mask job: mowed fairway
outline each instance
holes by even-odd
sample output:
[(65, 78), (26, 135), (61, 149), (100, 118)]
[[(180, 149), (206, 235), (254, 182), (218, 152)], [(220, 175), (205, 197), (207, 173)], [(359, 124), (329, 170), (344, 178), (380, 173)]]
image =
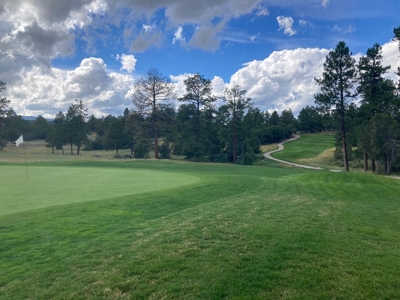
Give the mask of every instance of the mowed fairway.
[(32, 165), (28, 167), (28, 182), (24, 165), (18, 165), (8, 166), (0, 166), (0, 181), (2, 185), (0, 205), (0, 216), (18, 212), (42, 208), (49, 206), (88, 201), (98, 200), (153, 191), (192, 183), (198, 180), (197, 177), (160, 171), (99, 167), (95, 168), (87, 167), (82, 168), (66, 166), (45, 167)]
[(299, 160), (304, 159), (312, 158), (317, 156), (323, 152), (328, 149), (334, 148), (334, 137), (332, 134), (320, 133), (318, 134), (304, 134), (298, 139), (284, 144), (284, 150), (272, 154), (273, 157), (284, 160), (294, 162), (299, 162)]
[[(139, 194), (108, 197), (99, 200), (59, 205), (0, 216), (0, 299), (337, 299), (400, 299), (400, 180), (360, 173), (337, 173), (297, 169), (157, 161), (137, 161), (128, 163), (47, 163), (37, 164), (38, 169), (72, 168), (70, 172), (85, 172), (94, 178), (105, 169), (117, 169), (124, 174), (143, 171), (156, 175), (163, 172), (172, 177), (201, 178), (189, 184)], [(104, 181), (105, 186), (112, 189), (112, 185)], [(24, 165), (6, 166), (15, 168)]]

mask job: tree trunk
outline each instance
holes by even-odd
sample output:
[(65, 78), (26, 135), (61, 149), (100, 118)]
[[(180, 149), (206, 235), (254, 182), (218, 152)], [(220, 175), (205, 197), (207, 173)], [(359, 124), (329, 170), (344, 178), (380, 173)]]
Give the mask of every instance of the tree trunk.
[(236, 124), (236, 116), (234, 113), (234, 136), (233, 153), (233, 162), (235, 165), (236, 161), (236, 157), (237, 141)]
[(392, 168), (393, 164), (391, 162), (387, 162), (387, 174), (391, 174), (392, 172)]
[(384, 162), (384, 173), (388, 173), (388, 159), (386, 158)]
[(116, 148), (116, 154), (118, 157), (118, 148)]
[(155, 155), (155, 159), (158, 159), (158, 139), (157, 132), (155, 129), (154, 134), (154, 147)]
[(81, 145), (77, 145), (77, 155), (79, 155), (80, 151)]
[(73, 155), (73, 145), (71, 142), (70, 147), (71, 155)]
[(62, 145), (61, 150), (62, 150), (62, 154), (64, 154), (64, 150)]
[(372, 172), (375, 173), (376, 172), (375, 159), (371, 159), (371, 164)]
[(195, 152), (198, 152), (200, 147), (199, 148), (200, 142), (200, 104), (201, 103), (197, 102), (197, 115), (196, 126), (197, 124), (196, 133), (196, 147)]
[(344, 164), (344, 171), (348, 172), (349, 170), (348, 159), (347, 154), (346, 135), (345, 128), (344, 113), (344, 109), (343, 107), (341, 118), (341, 122), (342, 140), (342, 145)]
[(54, 146), (52, 146), (52, 154), (54, 154)]
[(365, 151), (364, 153), (364, 172), (367, 172), (368, 170), (368, 155)]

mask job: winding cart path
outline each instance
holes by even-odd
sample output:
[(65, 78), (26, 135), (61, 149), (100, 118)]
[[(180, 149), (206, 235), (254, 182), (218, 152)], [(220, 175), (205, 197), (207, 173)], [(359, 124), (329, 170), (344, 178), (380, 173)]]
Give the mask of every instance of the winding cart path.
[(275, 152), (282, 151), (284, 148), (283, 144), (297, 139), (300, 138), (300, 135), (295, 134), (294, 137), (280, 143), (278, 143), (278, 149), (276, 150), (270, 151), (263, 154), (266, 158), (279, 162), (291, 165), (298, 167), (309, 169), (319, 170), (323, 170), (323, 168), (304, 165), (291, 162), (278, 159), (271, 156), (271, 154)]

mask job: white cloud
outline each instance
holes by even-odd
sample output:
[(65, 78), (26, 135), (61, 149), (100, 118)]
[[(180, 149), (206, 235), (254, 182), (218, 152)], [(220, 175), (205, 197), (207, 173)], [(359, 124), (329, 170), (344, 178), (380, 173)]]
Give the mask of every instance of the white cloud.
[(76, 99), (82, 99), (90, 113), (98, 116), (110, 114), (122, 114), (125, 107), (131, 106), (130, 94), (134, 81), (132, 76), (107, 71), (106, 65), (102, 59), (91, 57), (82, 60), (81, 64), (75, 69), (67, 71), (55, 68), (46, 68), (42, 66), (36, 66), (22, 75), (20, 80), (14, 85), (7, 85), (6, 96), (11, 100), (11, 104), (18, 114), (36, 116), (40, 114), (51, 119), (59, 111), (66, 111), (71, 104)]
[(383, 45), (382, 46), (382, 57), (383, 55), (382, 65), (385, 66), (390, 65), (391, 67), (385, 75), (385, 77), (394, 81), (397, 82), (400, 80), (400, 78), (395, 74), (400, 66), (400, 61), (399, 56), (400, 54), (397, 42), (392, 41)]
[(299, 48), (294, 50), (275, 51), (269, 57), (262, 61), (252, 61), (239, 70), (231, 77), (230, 84), (237, 84), (248, 91), (247, 96), (251, 98), (260, 109), (272, 111), (275, 110), (281, 111), (285, 109), (291, 108), (296, 115), (305, 105), (314, 105), (314, 94), (319, 90), (314, 81), (315, 77), (321, 77), (323, 70), (323, 64), (329, 51), (325, 49), (303, 49)]
[(309, 21), (305, 20), (299, 20), (299, 22), (300, 26), (304, 27), (308, 27), (313, 25), (314, 24)]
[(344, 27), (338, 26), (336, 23), (333, 28), (331, 30), (335, 32), (339, 32), (343, 34), (352, 33), (355, 31), (356, 31), (356, 29), (352, 24), (347, 27)]
[(155, 29), (155, 25), (149, 25), (143, 24), (142, 26), (144, 31), (146, 32), (150, 32), (154, 30)]
[(183, 96), (186, 92), (186, 90), (184, 82), (189, 76), (193, 76), (195, 74), (185, 73), (184, 74), (180, 74), (176, 76), (174, 75), (170, 75), (171, 82), (172, 81), (175, 85), (175, 89), (178, 98)]
[(180, 41), (183, 42), (185, 41), (185, 37), (183, 35), (183, 27), (181, 26), (180, 25), (176, 31), (175, 30), (174, 37), (172, 42), (174, 45), (176, 41)]
[(221, 77), (217, 76), (214, 76), (213, 80), (212, 78), (212, 84), (213, 94), (217, 96), (219, 96), (223, 94), (224, 88), (225, 90), (226, 85)]
[[(178, 98), (183, 96), (186, 92), (186, 88), (184, 82), (187, 78), (194, 75), (195, 74), (187, 73), (183, 73), (185, 74), (176, 75), (178, 76), (170, 75), (170, 77), (171, 81), (175, 84), (175, 88), (178, 96)], [(226, 85), (221, 77), (217, 76), (213, 76), (215, 78), (211, 79), (212, 87), (212, 94), (216, 96), (220, 96), (223, 92)]]
[(325, 8), (326, 8), (330, 0), (322, 0), (321, 5)]
[(128, 55), (122, 54), (120, 57), (118, 53), (116, 56), (117, 61), (118, 60), (121, 60), (121, 64), (122, 64), (121, 70), (125, 70), (131, 73), (135, 70), (135, 68), (137, 60), (134, 56), (135, 55)]
[(290, 17), (279, 16), (276, 18), (279, 25), (279, 30), (283, 29), (285, 34), (289, 36), (292, 36), (296, 34), (297, 32), (292, 27), (294, 22), (292, 18)]
[(260, 17), (264, 17), (269, 15), (270, 13), (268, 9), (264, 7), (260, 6), (259, 5), (256, 9), (256, 16)]

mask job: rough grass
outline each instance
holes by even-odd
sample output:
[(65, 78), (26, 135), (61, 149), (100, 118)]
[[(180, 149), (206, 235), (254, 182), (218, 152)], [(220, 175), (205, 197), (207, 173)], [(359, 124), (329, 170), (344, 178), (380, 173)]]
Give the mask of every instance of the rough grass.
[[(196, 177), (202, 179), (189, 185), (144, 193), (110, 198), (96, 201), (67, 204), (0, 216), (0, 299), (284, 299), (400, 299), (400, 287), (398, 279), (400, 265), (400, 198), (400, 182), (393, 179), (361, 173), (337, 173), (309, 170), (192, 163), (151, 161), (107, 162), (80, 161), (45, 162), (33, 164), (39, 168), (89, 169), (108, 170), (119, 168), (123, 172), (165, 172)], [(8, 164), (7, 167), (22, 167)]]
[[(36, 162), (51, 161), (55, 162), (60, 161), (106, 161), (115, 160), (115, 150), (111, 151), (104, 150), (84, 151), (81, 150), (79, 155), (76, 155), (77, 150), (76, 146), (73, 146), (73, 155), (70, 154), (70, 148), (68, 144), (64, 148), (64, 155), (61, 150), (55, 150), (54, 154), (51, 153), (51, 148), (46, 148), (46, 142), (43, 140), (36, 140), (34, 141), (24, 142), (20, 147), (16, 147), (14, 144), (8, 144), (3, 151), (0, 151), (0, 162), (9, 163), (25, 163), (25, 154), (28, 163)], [(122, 156), (131, 154), (129, 149), (121, 149), (118, 154)], [(149, 154), (149, 158), (154, 158), (154, 153), (152, 150)]]

